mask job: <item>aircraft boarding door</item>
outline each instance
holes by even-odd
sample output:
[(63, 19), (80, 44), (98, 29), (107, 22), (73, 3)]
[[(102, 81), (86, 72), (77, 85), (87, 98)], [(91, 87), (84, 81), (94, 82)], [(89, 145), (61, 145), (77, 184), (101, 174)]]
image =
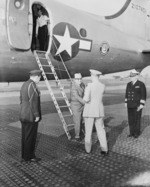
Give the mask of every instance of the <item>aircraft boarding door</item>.
[(31, 39), (29, 31), (29, 0), (7, 0), (7, 31), (9, 43), (13, 48), (21, 50), (29, 50), (31, 45)]

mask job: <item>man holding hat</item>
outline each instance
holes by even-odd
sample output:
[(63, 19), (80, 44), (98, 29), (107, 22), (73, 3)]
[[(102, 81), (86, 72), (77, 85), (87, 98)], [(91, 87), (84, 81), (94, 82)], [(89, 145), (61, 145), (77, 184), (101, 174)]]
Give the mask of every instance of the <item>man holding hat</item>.
[(71, 107), (73, 114), (73, 119), (75, 126), (75, 140), (80, 140), (80, 130), (82, 118), (83, 106), (84, 108), (85, 101), (83, 99), (84, 92), (85, 86), (83, 82), (82, 81), (82, 77), (80, 73), (75, 73), (74, 76), (74, 81), (71, 88)]
[(23, 84), (21, 88), (20, 95), (20, 107), (21, 105), (20, 112), (20, 119), (22, 127), (22, 161), (27, 161), (36, 162), (41, 160), (40, 158), (36, 158), (35, 153), (35, 148), (37, 133), (38, 127), (38, 123), (41, 119), (41, 115), (40, 96), (40, 92), (38, 89), (37, 84), (39, 83), (42, 73), (40, 70), (34, 70), (30, 72), (30, 79)]
[(140, 126), (141, 120), (142, 110), (145, 104), (146, 100), (146, 88), (144, 83), (138, 80), (138, 78), (139, 72), (135, 70), (132, 70), (130, 74), (131, 80), (132, 81), (128, 83), (126, 88), (125, 99), (125, 107), (127, 107), (128, 115), (129, 130), (129, 134), (128, 137), (131, 137), (138, 138), (138, 137), (140, 134)]
[(100, 143), (101, 150), (101, 154), (105, 156), (108, 154), (108, 149), (106, 135), (103, 119), (104, 117), (104, 109), (103, 102), (102, 102), (105, 86), (100, 82), (99, 78), (102, 73), (99, 71), (91, 69), (90, 71), (91, 75), (92, 83), (89, 83), (85, 90), (85, 94), (83, 98), (84, 99), (86, 103), (84, 107), (83, 114), (83, 116), (85, 120), (85, 149), (87, 153), (90, 153), (91, 152), (92, 140), (92, 135), (93, 125), (95, 124), (96, 129), (98, 138)]

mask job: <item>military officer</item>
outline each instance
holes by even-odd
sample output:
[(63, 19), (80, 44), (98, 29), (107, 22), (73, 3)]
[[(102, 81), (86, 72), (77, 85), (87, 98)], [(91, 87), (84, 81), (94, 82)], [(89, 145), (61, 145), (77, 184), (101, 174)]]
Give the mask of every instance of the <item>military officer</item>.
[(127, 107), (128, 115), (129, 130), (129, 134), (128, 137), (131, 137), (138, 138), (138, 137), (140, 134), (140, 126), (141, 120), (142, 110), (145, 104), (146, 100), (146, 88), (144, 83), (138, 80), (138, 78), (139, 72), (135, 70), (132, 70), (130, 74), (131, 80), (132, 81), (128, 83), (126, 88), (125, 99), (125, 106)]
[(102, 100), (105, 88), (104, 84), (101, 83), (99, 79), (99, 78), (102, 73), (99, 71), (91, 69), (90, 71), (91, 75), (92, 83), (89, 83), (85, 90), (85, 94), (83, 98), (84, 99), (86, 103), (84, 107), (83, 114), (83, 116), (85, 120), (85, 149), (87, 153), (90, 153), (92, 144), (91, 140), (93, 125), (95, 124), (96, 129), (98, 137), (100, 144), (101, 150), (101, 154), (105, 155), (105, 157), (108, 153), (108, 149), (106, 135), (103, 119), (104, 117), (104, 109), (103, 102)]
[(38, 127), (38, 123), (41, 119), (41, 115), (40, 96), (40, 92), (37, 86), (38, 82), (39, 83), (41, 76), (41, 71), (39, 70), (34, 70), (30, 72), (30, 79), (23, 84), (21, 88), (20, 95), (20, 107), (21, 105), (20, 112), (20, 119), (22, 127), (22, 161), (27, 161), (36, 162), (41, 160), (41, 159), (36, 157), (35, 154), (35, 148), (37, 133)]
[(80, 139), (80, 127), (82, 119), (81, 120), (82, 116), (83, 109), (85, 102), (83, 99), (84, 92), (85, 86), (83, 82), (82, 81), (82, 75), (80, 73), (76, 73), (74, 76), (74, 80), (71, 88), (71, 107), (73, 114), (73, 119), (75, 126), (75, 140), (79, 141)]

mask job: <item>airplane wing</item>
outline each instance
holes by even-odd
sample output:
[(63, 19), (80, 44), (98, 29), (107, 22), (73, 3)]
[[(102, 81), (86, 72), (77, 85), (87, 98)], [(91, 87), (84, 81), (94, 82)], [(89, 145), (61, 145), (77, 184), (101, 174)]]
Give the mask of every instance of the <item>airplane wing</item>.
[(143, 50), (142, 53), (146, 53), (144, 54), (149, 53), (150, 53), (150, 49), (148, 50)]

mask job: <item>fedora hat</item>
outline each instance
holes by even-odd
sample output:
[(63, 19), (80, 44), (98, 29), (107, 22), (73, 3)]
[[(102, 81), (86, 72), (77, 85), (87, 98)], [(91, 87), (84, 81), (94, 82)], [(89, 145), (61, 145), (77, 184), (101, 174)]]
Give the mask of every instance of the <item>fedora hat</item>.
[(81, 73), (75, 73), (74, 76), (75, 79), (81, 79), (82, 77)]

